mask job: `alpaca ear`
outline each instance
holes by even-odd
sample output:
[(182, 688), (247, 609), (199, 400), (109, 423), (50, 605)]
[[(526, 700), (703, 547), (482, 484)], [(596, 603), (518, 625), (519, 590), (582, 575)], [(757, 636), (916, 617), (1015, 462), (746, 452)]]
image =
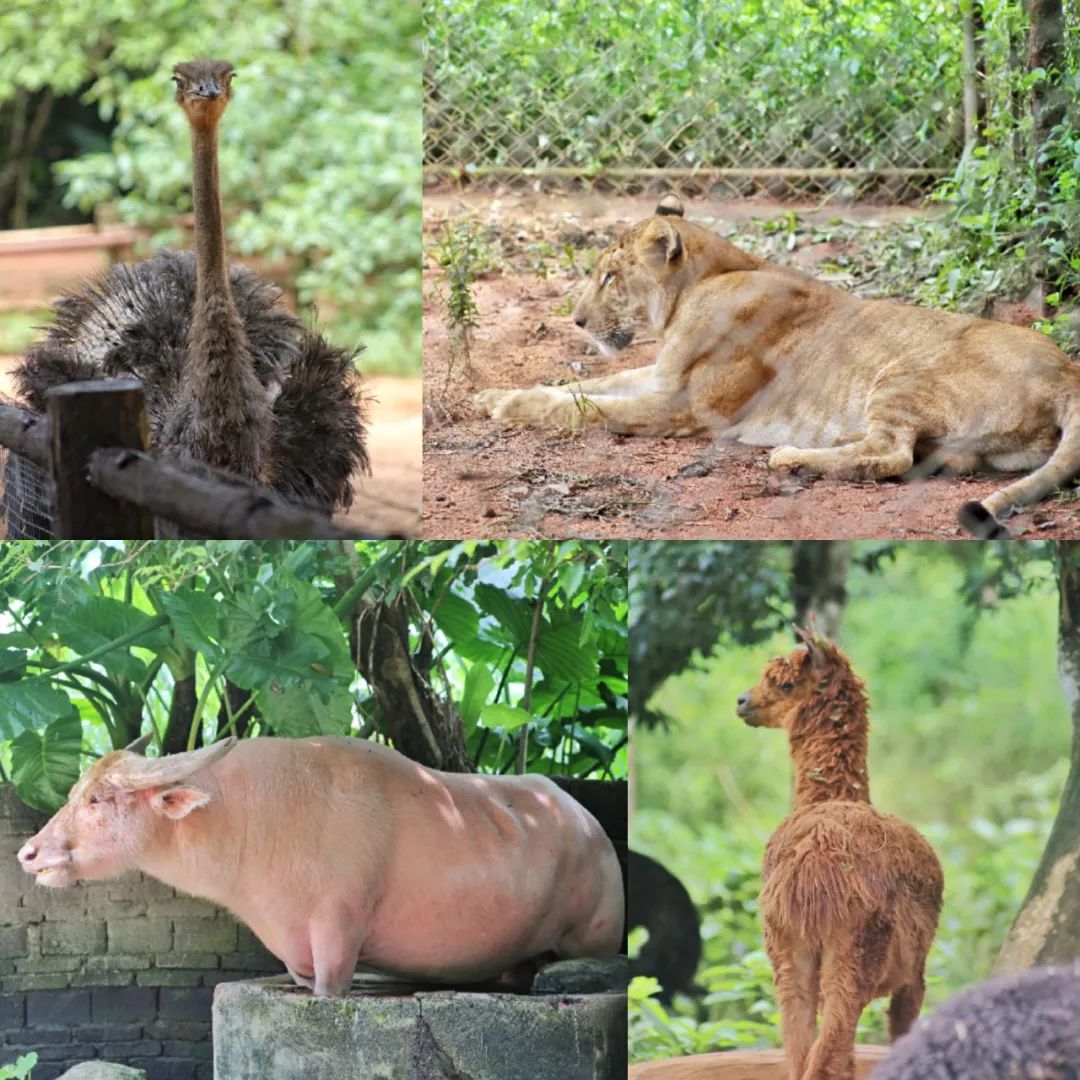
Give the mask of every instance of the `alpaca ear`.
[(797, 638), (805, 644), (812, 666), (816, 667), (820, 665), (824, 659), (824, 652), (820, 640), (810, 631), (793, 624), (793, 629)]

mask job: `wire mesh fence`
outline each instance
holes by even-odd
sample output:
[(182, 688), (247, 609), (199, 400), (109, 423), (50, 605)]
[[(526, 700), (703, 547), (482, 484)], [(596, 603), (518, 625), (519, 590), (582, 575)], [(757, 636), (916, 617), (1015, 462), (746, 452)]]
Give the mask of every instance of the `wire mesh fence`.
[(922, 193), (954, 169), (963, 149), (963, 38), (956, 4), (928, 1), (909, 4), (797, 0), (706, 0), (676, 5), (657, 0), (636, 7), (631, 25), (626, 8), (568, 0), (542, 5), (530, 0), (433, 0), (425, 6), (428, 18), (424, 76), (426, 176), (567, 188), (584, 186), (623, 193), (677, 187), (689, 193), (797, 195), (815, 193), (903, 198)]

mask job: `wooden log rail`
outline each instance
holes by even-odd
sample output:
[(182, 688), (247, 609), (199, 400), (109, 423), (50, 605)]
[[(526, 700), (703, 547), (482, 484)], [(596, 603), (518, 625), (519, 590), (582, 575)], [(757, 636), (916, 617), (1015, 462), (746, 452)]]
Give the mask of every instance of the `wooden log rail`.
[(117, 379), (65, 384), (47, 392), (47, 416), (0, 404), (0, 445), (50, 473), (53, 483), (52, 525), (55, 539), (154, 539), (156, 518), (170, 522), (185, 534), (224, 539), (368, 539), (379, 535), (339, 527), (321, 513), (290, 504), (269, 489), (233, 478), (200, 464), (163, 460), (147, 451), (148, 431), (143, 390), (137, 379)]

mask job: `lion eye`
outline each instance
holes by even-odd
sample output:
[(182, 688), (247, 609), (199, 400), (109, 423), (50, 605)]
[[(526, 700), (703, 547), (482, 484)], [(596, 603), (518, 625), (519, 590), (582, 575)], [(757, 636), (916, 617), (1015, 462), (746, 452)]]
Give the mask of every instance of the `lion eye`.
[(780, 685), (779, 689), (780, 689), (782, 693), (789, 694), (794, 688), (794, 683), (785, 683)]
[(614, 278), (614, 273), (609, 271), (604, 274), (601, 280), (600, 287), (602, 289), (606, 287)]
[(88, 800), (88, 803), (91, 805), (98, 804), (99, 800), (98, 796), (94, 795), (91, 795)]

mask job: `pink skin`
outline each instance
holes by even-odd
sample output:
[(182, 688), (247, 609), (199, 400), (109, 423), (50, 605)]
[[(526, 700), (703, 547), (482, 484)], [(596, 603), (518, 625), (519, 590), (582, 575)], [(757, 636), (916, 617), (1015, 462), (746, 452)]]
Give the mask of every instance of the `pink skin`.
[(196, 750), (191, 774), (163, 785), (130, 790), (143, 760), (126, 751), (114, 752), (87, 771), (62, 809), (18, 853), (20, 864), (44, 886), (59, 887), (136, 870), (231, 909), (284, 962), (296, 981), (322, 995), (345, 993), (358, 963), (396, 974), (448, 983), (490, 979), (539, 959), (608, 955), (618, 951), (624, 917), (621, 872), (610, 841), (585, 809), (543, 776), (501, 777), (446, 773), (424, 768), (387, 747), (357, 739), (319, 737), (301, 740), (260, 739)]

